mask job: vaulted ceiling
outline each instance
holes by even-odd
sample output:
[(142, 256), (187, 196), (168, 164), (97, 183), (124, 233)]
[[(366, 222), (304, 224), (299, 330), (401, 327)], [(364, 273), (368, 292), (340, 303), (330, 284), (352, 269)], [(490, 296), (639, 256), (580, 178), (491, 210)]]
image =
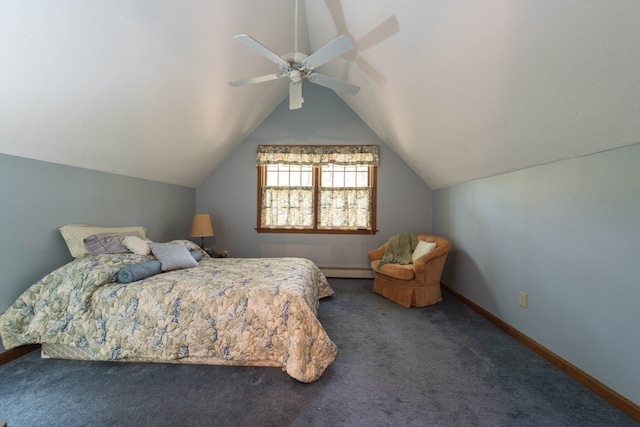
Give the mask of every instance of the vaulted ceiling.
[[(362, 87), (356, 96), (339, 94), (340, 98), (433, 189), (444, 186), (640, 142), (640, 1), (504, 1), (300, 0), (297, 50), (311, 54), (342, 33), (351, 39), (356, 49), (318, 68), (318, 72)], [(229, 81), (277, 72), (277, 65), (233, 40), (234, 35), (247, 33), (280, 55), (294, 50), (295, 0), (139, 1), (1, 1), (0, 6), (0, 152), (8, 154), (192, 187), (198, 186), (288, 95), (288, 80), (282, 79), (239, 88), (229, 87)]]

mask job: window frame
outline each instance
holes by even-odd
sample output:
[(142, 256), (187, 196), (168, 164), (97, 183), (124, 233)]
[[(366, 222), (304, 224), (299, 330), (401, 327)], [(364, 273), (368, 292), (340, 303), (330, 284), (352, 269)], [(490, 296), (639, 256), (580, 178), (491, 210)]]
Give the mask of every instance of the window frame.
[(319, 216), (319, 194), (321, 186), (322, 172), (322, 165), (312, 165), (313, 208), (313, 225), (311, 228), (293, 227), (262, 227), (262, 190), (267, 181), (267, 165), (257, 165), (257, 223), (256, 231), (259, 233), (281, 233), (304, 234), (339, 234), (362, 235), (373, 235), (377, 233), (376, 219), (377, 207), (377, 166), (365, 165), (368, 169), (368, 179), (371, 190), (370, 229), (338, 228), (318, 228)]

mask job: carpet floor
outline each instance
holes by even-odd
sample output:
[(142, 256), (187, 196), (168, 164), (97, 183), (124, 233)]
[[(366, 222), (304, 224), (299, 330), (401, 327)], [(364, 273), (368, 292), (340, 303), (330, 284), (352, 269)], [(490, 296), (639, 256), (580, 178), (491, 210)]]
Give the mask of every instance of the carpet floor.
[(372, 281), (364, 279), (329, 279), (336, 295), (320, 302), (319, 317), (329, 335), (339, 348), (338, 356), (319, 381), (309, 384), (299, 383), (277, 368), (98, 362), (41, 359), (38, 352), (33, 352), (0, 367), (0, 419), (6, 420), (8, 427), (31, 426), (454, 426), (638, 426), (636, 422), (588, 390), (454, 298), (445, 293), (444, 301), (431, 307), (406, 309), (371, 292)]

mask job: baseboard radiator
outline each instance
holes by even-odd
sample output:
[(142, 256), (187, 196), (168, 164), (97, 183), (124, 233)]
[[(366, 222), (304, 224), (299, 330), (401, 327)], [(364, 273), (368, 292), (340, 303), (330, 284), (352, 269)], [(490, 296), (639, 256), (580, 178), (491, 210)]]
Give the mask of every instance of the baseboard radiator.
[(360, 268), (338, 267), (319, 267), (323, 274), (328, 278), (359, 278), (370, 279), (374, 277), (374, 272), (369, 268)]

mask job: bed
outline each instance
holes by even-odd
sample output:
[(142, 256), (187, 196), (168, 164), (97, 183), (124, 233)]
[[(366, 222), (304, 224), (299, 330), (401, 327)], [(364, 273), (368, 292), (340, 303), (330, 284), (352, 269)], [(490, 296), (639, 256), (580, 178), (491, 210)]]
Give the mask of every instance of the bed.
[(185, 248), (197, 259), (196, 266), (166, 271), (126, 283), (118, 282), (121, 273), (155, 259), (154, 253), (147, 255), (128, 252), (86, 254), (50, 273), (26, 290), (9, 309), (0, 316), (0, 335), (6, 350), (25, 344), (41, 343), (44, 356), (89, 360), (132, 361), (280, 367), (299, 382), (311, 382), (320, 378), (337, 354), (337, 348), (327, 334), (317, 317), (320, 299), (332, 295), (333, 291), (317, 266), (310, 260), (299, 258), (210, 258), (195, 244), (185, 239), (166, 243)]

